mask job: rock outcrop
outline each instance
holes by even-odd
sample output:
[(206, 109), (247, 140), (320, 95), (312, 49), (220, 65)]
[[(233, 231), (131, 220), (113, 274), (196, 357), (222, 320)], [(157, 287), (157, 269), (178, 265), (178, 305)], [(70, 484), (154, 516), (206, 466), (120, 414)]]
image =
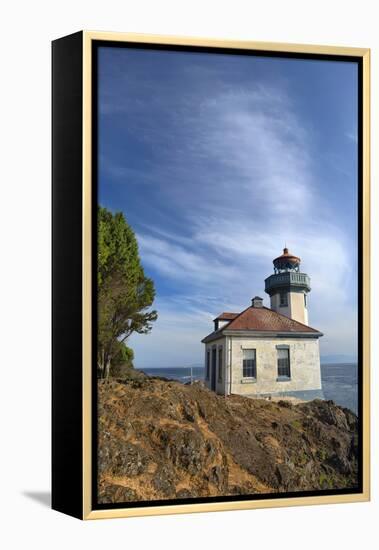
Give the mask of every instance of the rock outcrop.
[(358, 457), (358, 419), (351, 411), (337, 406), (331, 401), (317, 400), (296, 405), (285, 401), (273, 402), (236, 396), (218, 396), (198, 383), (191, 385), (137, 375), (134, 379), (99, 381), (98, 390), (98, 472), (99, 502), (105, 503), (283, 492), (346, 488), (357, 487)]

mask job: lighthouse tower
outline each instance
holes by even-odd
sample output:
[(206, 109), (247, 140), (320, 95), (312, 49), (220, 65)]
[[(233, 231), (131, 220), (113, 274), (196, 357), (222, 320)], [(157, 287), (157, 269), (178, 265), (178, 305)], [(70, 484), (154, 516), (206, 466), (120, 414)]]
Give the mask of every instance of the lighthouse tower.
[(307, 295), (310, 290), (310, 279), (308, 275), (300, 271), (300, 265), (301, 261), (299, 257), (295, 256), (289, 252), (288, 248), (284, 248), (283, 254), (273, 260), (274, 268), (274, 274), (270, 275), (265, 281), (265, 292), (270, 295), (271, 305), (271, 309), (286, 316), (306, 325), (308, 325)]

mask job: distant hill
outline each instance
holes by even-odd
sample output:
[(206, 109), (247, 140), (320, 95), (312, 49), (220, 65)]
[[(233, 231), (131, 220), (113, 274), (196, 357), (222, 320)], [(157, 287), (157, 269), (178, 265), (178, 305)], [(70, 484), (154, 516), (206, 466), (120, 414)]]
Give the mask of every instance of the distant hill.
[(322, 364), (335, 363), (356, 363), (357, 361), (357, 357), (353, 355), (334, 354), (336, 355), (321, 355), (320, 359)]
[(286, 401), (273, 402), (234, 395), (226, 398), (208, 390), (201, 382), (189, 385), (146, 376), (139, 372), (127, 380), (98, 380), (98, 387), (98, 442), (99, 503), (109, 503), (184, 498), (349, 488), (357, 487), (358, 463), (357, 417), (350, 411), (337, 406), (331, 401), (317, 400), (296, 405)]

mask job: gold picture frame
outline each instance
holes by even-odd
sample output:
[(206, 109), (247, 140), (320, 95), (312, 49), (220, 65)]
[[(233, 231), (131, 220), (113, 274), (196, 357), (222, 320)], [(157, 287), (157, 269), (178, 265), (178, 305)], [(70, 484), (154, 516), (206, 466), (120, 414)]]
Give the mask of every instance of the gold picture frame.
[[(53, 346), (56, 350), (53, 354), (53, 508), (83, 519), (95, 519), (204, 512), (368, 501), (370, 497), (370, 247), (370, 49), (362, 48), (243, 41), (91, 31), (85, 31), (54, 41), (53, 46), (53, 215), (53, 237), (56, 254), (53, 258), (55, 281), (53, 285)], [(93, 298), (92, 285), (93, 264), (92, 251), (93, 226), (92, 221), (93, 200), (92, 193), (93, 177), (92, 109), (93, 85), (92, 48), (94, 43), (131, 43), (149, 45), (179, 46), (217, 49), (262, 51), (275, 53), (360, 58), (362, 68), (362, 92), (361, 96), (362, 122), (362, 145), (361, 170), (362, 192), (361, 214), (362, 218), (361, 252), (363, 292), (362, 339), (362, 492), (349, 494), (323, 494), (319, 496), (306, 496), (229, 501), (149, 506), (94, 509), (92, 503), (93, 480), (92, 475), (93, 447), (92, 434), (94, 409), (92, 401), (93, 391), (92, 346), (93, 342), (92, 311)], [(75, 198), (63, 194), (70, 192), (64, 184), (70, 176), (76, 178), (76, 186), (80, 185), (80, 200), (75, 225), (77, 231), (80, 226), (80, 235), (72, 234), (80, 243), (77, 259), (81, 256), (81, 274), (76, 273), (77, 296), (81, 295), (80, 307), (77, 313), (76, 330), (81, 327), (81, 347), (75, 350), (76, 364), (72, 366), (72, 381), (63, 381), (62, 369), (67, 368), (59, 358), (64, 350), (61, 321), (54, 320), (62, 311), (64, 300), (57, 294), (67, 292), (67, 280), (59, 274), (63, 264), (59, 252), (67, 225), (60, 213), (63, 208), (62, 201), (73, 202)], [(82, 81), (74, 83), (81, 91), (81, 113), (72, 108), (71, 99), (61, 103), (59, 98), (64, 82), (73, 71)], [(62, 397), (69, 392), (76, 401), (76, 419), (80, 414), (80, 431), (68, 436), (63, 412), (67, 406), (67, 400)], [(73, 156), (64, 151), (68, 137), (81, 127), (81, 133), (75, 144), (79, 165), (74, 176), (67, 171), (67, 159)], [(62, 472), (65, 467), (68, 472), (75, 471), (74, 480), (79, 486), (72, 498), (65, 487), (67, 480)], [(67, 115), (67, 108), (76, 113), (76, 123), (62, 122)], [(67, 93), (77, 105), (79, 100), (73, 86)], [(69, 325), (71, 311), (62, 313)], [(67, 466), (69, 452), (76, 456)], [(72, 327), (67, 329), (65, 335), (70, 334)], [(81, 455), (77, 456), (79, 448), (83, 449)]]

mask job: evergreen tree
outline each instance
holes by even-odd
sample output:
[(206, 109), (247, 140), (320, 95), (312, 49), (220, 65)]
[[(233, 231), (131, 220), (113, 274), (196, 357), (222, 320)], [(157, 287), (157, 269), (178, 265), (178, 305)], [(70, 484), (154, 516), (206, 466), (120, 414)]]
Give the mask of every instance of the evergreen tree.
[(98, 212), (98, 351), (97, 363), (99, 377), (106, 378), (110, 375), (112, 363), (120, 352), (120, 346), (133, 332), (142, 333), (149, 333), (153, 323), (157, 318), (157, 311), (148, 311), (155, 297), (155, 290), (153, 282), (150, 278), (146, 277), (140, 260), (137, 241), (134, 233), (122, 213), (113, 214), (103, 207), (99, 207)]

